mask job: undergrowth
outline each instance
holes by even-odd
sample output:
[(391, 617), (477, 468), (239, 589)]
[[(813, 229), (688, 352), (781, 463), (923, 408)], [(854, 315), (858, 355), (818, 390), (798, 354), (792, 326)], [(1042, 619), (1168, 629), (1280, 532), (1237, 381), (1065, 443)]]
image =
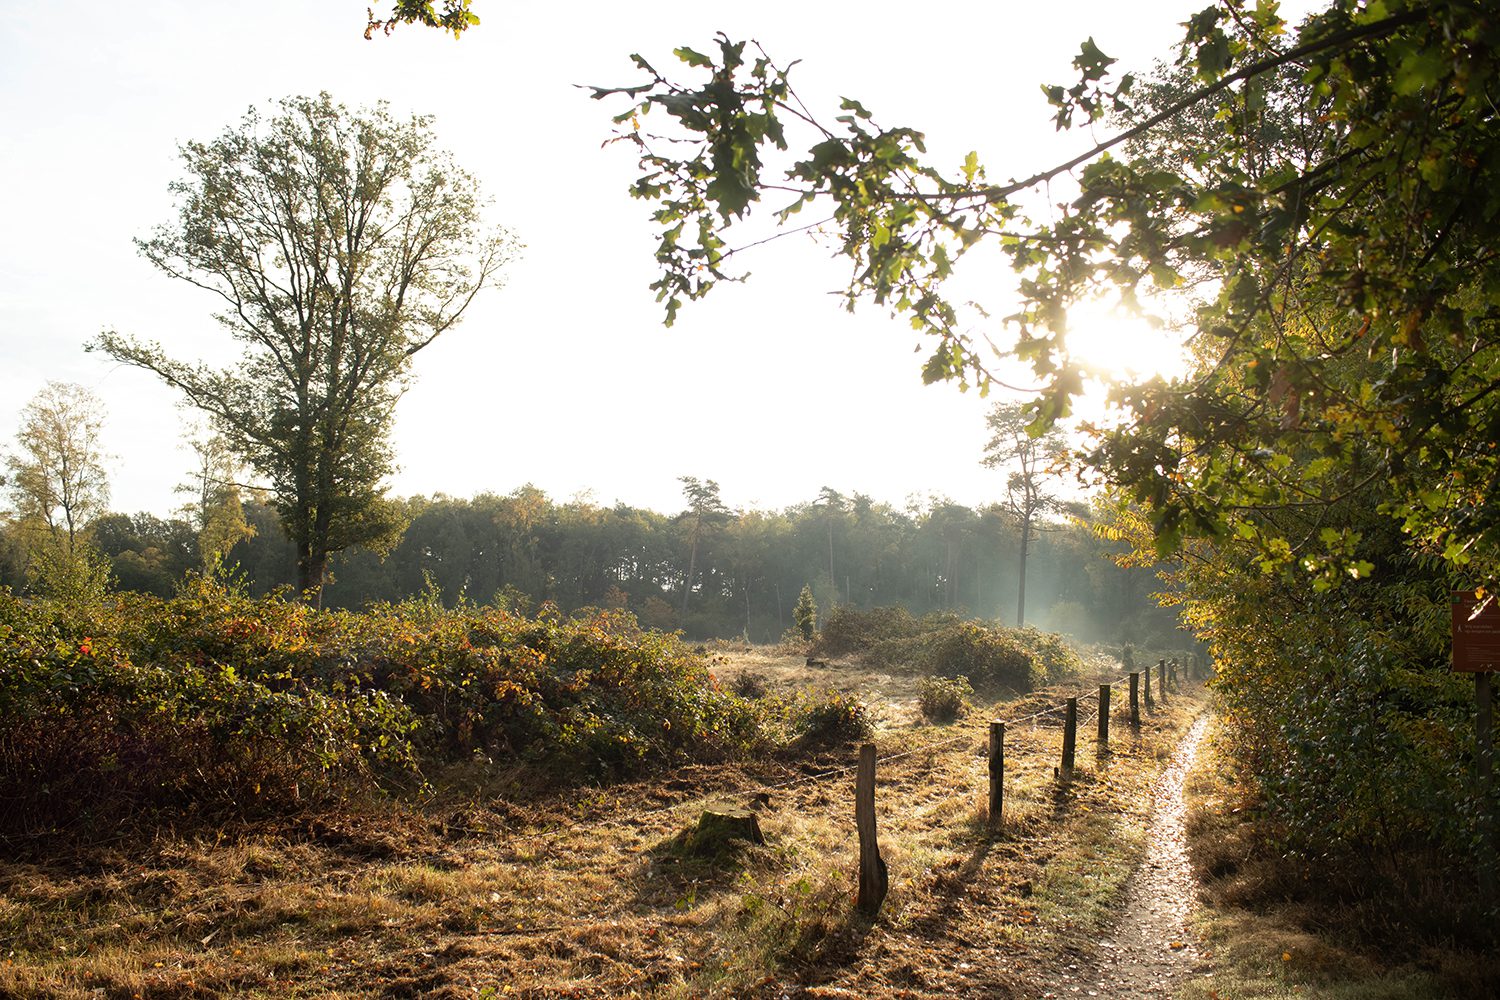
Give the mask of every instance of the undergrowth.
[(943, 678), (966, 677), (977, 689), (1024, 691), (1077, 676), (1082, 666), (1077, 654), (1058, 636), (1031, 628), (1011, 628), (992, 622), (965, 619), (948, 611), (917, 617), (899, 606), (864, 610), (843, 605), (830, 612), (812, 650), (816, 656), (856, 655), (869, 666), (881, 668), (905, 667)]
[(1222, 730), (1202, 755), (1187, 786), (1189, 849), (1208, 905), (1200, 916), (1200, 928), (1216, 954), (1213, 974), (1190, 987), (1187, 997), (1243, 1000), (1300, 997), (1340, 1000), (1365, 997), (1404, 1000), (1490, 996), (1500, 994), (1500, 965), (1493, 957), (1496, 932), (1449, 858), (1437, 857), (1430, 845), (1411, 840), (1392, 857), (1369, 851), (1326, 852), (1315, 860), (1292, 848), (1294, 838), (1269, 807), (1256, 783), (1228, 751)]
[(283, 812), (326, 800), (420, 786), (425, 766), (475, 759), (525, 767), (538, 782), (566, 784), (623, 778), (675, 762), (728, 760), (801, 738), (828, 743), (867, 733), (865, 706), (838, 695), (750, 700), (718, 686), (704, 656), (675, 635), (641, 629), (629, 612), (589, 610), (567, 618), (546, 605), (535, 617), (470, 603), (449, 609), (421, 598), (358, 612), (320, 610), (280, 596), (253, 598), (221, 581), (196, 578), (171, 599), (124, 593), (97, 604), (23, 599), (0, 589), (0, 802), (0, 835), (35, 834), (65, 828), (98, 831), (155, 813), (179, 820)]

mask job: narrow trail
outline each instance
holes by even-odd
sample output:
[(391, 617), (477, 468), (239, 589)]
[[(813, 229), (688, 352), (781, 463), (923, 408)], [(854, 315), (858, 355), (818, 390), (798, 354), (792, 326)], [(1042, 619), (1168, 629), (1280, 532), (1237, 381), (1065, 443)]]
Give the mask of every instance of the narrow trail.
[(1160, 1000), (1171, 996), (1177, 987), (1198, 972), (1203, 959), (1186, 925), (1195, 906), (1197, 886), (1186, 850), (1184, 784), (1206, 731), (1209, 716), (1205, 714), (1194, 722), (1155, 787), (1146, 856), (1126, 887), (1121, 917), (1111, 936), (1101, 941), (1096, 961), (1066, 973), (1067, 981), (1052, 997), (1092, 996), (1118, 1000)]

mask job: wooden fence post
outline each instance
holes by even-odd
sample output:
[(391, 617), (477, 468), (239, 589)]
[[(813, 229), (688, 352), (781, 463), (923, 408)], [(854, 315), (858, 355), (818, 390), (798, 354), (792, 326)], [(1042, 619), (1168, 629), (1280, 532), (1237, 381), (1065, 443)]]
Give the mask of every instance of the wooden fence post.
[(1073, 770), (1075, 761), (1077, 718), (1077, 697), (1069, 697), (1066, 703), (1061, 766), (1062, 777), (1068, 778)]
[(1100, 755), (1107, 752), (1109, 737), (1110, 705), (1111, 685), (1102, 683), (1099, 687), (1099, 707), (1096, 750)]
[(876, 760), (876, 749), (874, 743), (865, 743), (860, 746), (856, 787), (856, 817), (859, 845), (859, 865), (857, 907), (872, 918), (878, 911), (888, 890), (888, 869), (880, 855), (876, 838), (876, 823), (874, 799)]
[(1167, 701), (1167, 667), (1165, 659), (1160, 659), (1158, 665), (1158, 692), (1160, 701), (1165, 705)]
[(1140, 711), (1139, 688), (1140, 672), (1130, 672), (1129, 677), (1129, 701), (1130, 723), (1133, 728), (1140, 729)]
[(1005, 722), (994, 720), (989, 723), (989, 810), (988, 817), (990, 826), (995, 829), (1001, 825), (1004, 793), (1004, 752)]
[(1173, 657), (1170, 661), (1169, 666), (1169, 678), (1171, 686), (1174, 690), (1181, 690), (1178, 674), (1179, 663), (1177, 658)]
[(1152, 672), (1149, 664), (1143, 673), (1144, 689), (1144, 701), (1145, 707), (1149, 710), (1153, 707), (1154, 703), (1152, 692)]

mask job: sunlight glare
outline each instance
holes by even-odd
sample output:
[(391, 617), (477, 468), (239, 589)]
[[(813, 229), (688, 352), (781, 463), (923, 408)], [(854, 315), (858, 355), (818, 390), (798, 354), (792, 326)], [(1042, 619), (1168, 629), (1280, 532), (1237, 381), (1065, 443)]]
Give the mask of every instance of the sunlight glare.
[(1069, 311), (1069, 328), (1066, 341), (1071, 358), (1085, 365), (1095, 377), (1109, 381), (1131, 380), (1159, 375), (1170, 378), (1186, 374), (1188, 359), (1182, 332), (1156, 326), (1143, 316), (1133, 314), (1127, 309), (1098, 298), (1078, 302)]

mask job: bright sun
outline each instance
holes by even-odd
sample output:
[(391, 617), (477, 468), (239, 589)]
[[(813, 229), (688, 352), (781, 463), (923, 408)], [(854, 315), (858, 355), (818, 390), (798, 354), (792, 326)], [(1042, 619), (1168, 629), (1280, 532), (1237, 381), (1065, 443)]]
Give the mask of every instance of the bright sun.
[(1170, 377), (1186, 374), (1187, 356), (1180, 333), (1154, 326), (1145, 319), (1101, 299), (1089, 299), (1076, 304), (1069, 310), (1069, 328), (1066, 340), (1070, 354), (1104, 379), (1126, 379), (1159, 375)]

